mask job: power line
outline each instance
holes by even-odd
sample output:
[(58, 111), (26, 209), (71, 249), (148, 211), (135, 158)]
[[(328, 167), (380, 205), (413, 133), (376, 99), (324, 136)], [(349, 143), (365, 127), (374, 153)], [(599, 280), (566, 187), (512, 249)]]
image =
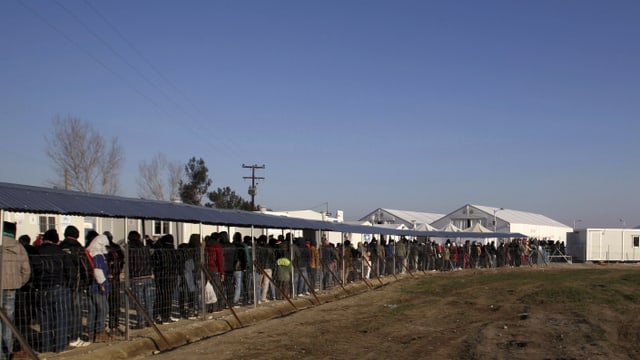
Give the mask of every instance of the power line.
[(126, 79), (106, 64), (77, 42), (70, 37), (33, 8), (20, 0), (20, 4), (39, 18), (46, 24), (82, 52), (110, 73), (121, 81), (136, 93), (149, 101), (161, 112), (171, 120), (171, 116), (162, 107), (162, 106), (153, 99), (145, 94)]
[[(104, 22), (123, 42), (127, 44), (140, 59), (154, 72), (189, 104), (194, 109), (197, 114), (204, 119), (206, 116), (194, 102), (179, 88), (152, 63), (147, 57), (143, 55), (141, 51), (118, 30), (99, 10), (86, 0), (83, 2), (97, 15), (101, 18)], [(220, 142), (229, 152), (234, 153), (234, 148), (223, 140)], [(157, 88), (168, 98), (173, 102), (173, 100), (163, 91), (158, 86), (152, 85)], [(199, 125), (203, 128), (208, 127), (206, 122), (199, 122)], [(186, 112), (186, 110), (179, 104), (174, 102), (178, 107)], [(211, 130), (212, 135), (216, 133)]]
[[(60, 29), (34, 8), (25, 3), (21, 0), (20, 2), (23, 6), (78, 49), (122, 82), (136, 93), (147, 100), (168, 119), (176, 123), (181, 123), (173, 116), (158, 102), (138, 88), (126, 78), (117, 72), (91, 52)], [(150, 85), (154, 88), (158, 90), (177, 107), (184, 110), (181, 106), (149, 79), (145, 76), (123, 56), (111, 46), (107, 41), (94, 31), (74, 13), (69, 9), (56, 0), (57, 5), (84, 27), (86, 31), (95, 37), (115, 55), (140, 76)], [(210, 139), (205, 136), (205, 131), (199, 131), (189, 128), (207, 144), (211, 143)], [(235, 153), (234, 149), (221, 141), (219, 141), (226, 149), (231, 154)], [(107, 24), (114, 29), (116, 28), (110, 23)], [(162, 76), (161, 77), (170, 83), (166, 77)], [(105, 19), (105, 17), (100, 14), (98, 15)], [(94, 11), (95, 8), (89, 5)], [(146, 58), (145, 62), (150, 63)], [(203, 128), (202, 123), (199, 128)], [(122, 35), (115, 30), (117, 34)], [(125, 40), (131, 46), (133, 45)], [(212, 130), (211, 133), (216, 134)]]
[[(83, 26), (85, 30), (91, 34), (100, 41), (103, 45), (136, 73), (149, 85), (156, 90), (174, 106), (184, 113), (186, 114), (187, 110), (164, 91), (160, 86), (153, 82), (113, 47), (102, 37), (98, 33), (94, 31), (74, 13), (57, 0), (56, 3), (79, 23)], [(124, 37), (121, 32), (117, 30), (113, 24), (107, 20), (105, 16), (89, 3), (85, 0), (84, 3), (106, 23), (118, 36), (140, 56), (141, 56), (140, 52), (133, 45), (133, 44)], [(167, 82), (175, 89), (177, 88), (164, 76), (145, 58), (143, 59), (146, 63)], [(195, 131), (191, 129), (193, 131), (204, 140), (208, 143), (208, 140), (204, 135), (202, 131)], [(185, 97), (182, 92), (178, 89), (178, 93)], [(203, 129), (202, 123), (196, 125)], [(227, 150), (234, 152), (228, 147), (227, 145)], [(226, 145), (222, 141), (222, 145)]]

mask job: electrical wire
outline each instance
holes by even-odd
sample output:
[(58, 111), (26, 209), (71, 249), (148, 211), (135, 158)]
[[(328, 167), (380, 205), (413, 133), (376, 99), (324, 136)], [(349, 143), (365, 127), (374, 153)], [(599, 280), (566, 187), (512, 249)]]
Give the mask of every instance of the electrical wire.
[[(83, 0), (87, 7), (89, 7), (123, 42), (127, 44), (140, 59), (161, 79), (167, 84), (188, 103), (198, 116), (206, 120), (206, 117), (199, 107), (195, 103), (186, 93), (176, 86), (174, 82), (167, 77), (130, 41), (124, 35), (112, 22), (108, 20), (106, 16), (87, 0)], [(179, 108), (186, 112), (187, 110), (171, 98), (159, 87), (149, 81), (147, 82), (156, 88)], [(227, 150), (234, 153), (235, 144), (229, 145), (223, 138), (222, 140), (218, 139)], [(208, 132), (215, 134), (214, 130), (209, 128), (207, 123), (194, 118), (194, 121), (198, 121), (200, 128), (207, 128)]]

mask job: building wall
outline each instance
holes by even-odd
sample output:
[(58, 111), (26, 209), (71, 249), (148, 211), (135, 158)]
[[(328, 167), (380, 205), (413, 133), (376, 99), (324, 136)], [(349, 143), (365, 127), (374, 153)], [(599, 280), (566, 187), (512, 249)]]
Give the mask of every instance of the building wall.
[(451, 222), (455, 226), (463, 230), (472, 226), (477, 223), (479, 223), (483, 226), (493, 230), (493, 215), (491, 215), (489, 220), (488, 215), (484, 212), (470, 206), (467, 212), (467, 207), (462, 208), (457, 210), (434, 222), (431, 225), (438, 229), (440, 229), (446, 226)]
[[(84, 228), (84, 217), (80, 216), (61, 215), (39, 214), (12, 212), (4, 211), (4, 221), (12, 222), (16, 223), (16, 236), (18, 237), (25, 234), (30, 236), (33, 242), (37, 237), (37, 236), (52, 228), (56, 229), (62, 241), (65, 228), (69, 225), (73, 225), (82, 231)], [(40, 228), (40, 220), (42, 217), (46, 218), (48, 225), (43, 229)], [(51, 218), (53, 221), (47, 221)]]
[(577, 261), (601, 261), (624, 262), (633, 262), (640, 261), (640, 229), (622, 229), (618, 228), (602, 229), (588, 228), (569, 233), (567, 243), (567, 254), (571, 256)]

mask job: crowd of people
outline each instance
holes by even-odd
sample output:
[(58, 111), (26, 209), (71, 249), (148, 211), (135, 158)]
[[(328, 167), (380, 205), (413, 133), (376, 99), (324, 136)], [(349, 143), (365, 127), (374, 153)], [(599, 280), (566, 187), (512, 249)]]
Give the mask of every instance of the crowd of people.
[[(467, 241), (461, 244), (448, 240), (444, 242), (410, 240), (404, 237), (397, 240), (382, 238), (354, 245), (348, 240), (335, 245), (323, 237), (318, 244), (315, 239), (295, 238), (291, 233), (275, 236), (262, 235), (255, 238), (238, 233), (215, 232), (202, 238), (199, 234), (192, 234), (187, 243), (177, 244), (171, 233), (158, 237), (143, 236), (137, 231), (130, 231), (122, 244), (115, 243), (110, 233), (87, 232), (82, 242), (79, 230), (71, 225), (65, 228), (62, 238), (55, 229), (49, 229), (32, 242), (28, 235), (21, 235), (17, 241), (3, 242), (3, 307), (32, 348), (40, 352), (59, 352), (122, 336), (127, 329), (137, 329), (177, 322), (183, 319), (213, 318), (215, 314), (228, 308), (266, 303), (287, 298), (309, 296), (313, 292), (330, 289), (340, 284), (415, 271), (445, 271), (485, 267), (518, 266), (548, 261), (548, 244), (534, 240), (515, 239), (498, 245)], [(2, 359), (19, 358), (24, 349), (10, 337), (12, 332), (2, 327)], [(132, 296), (127, 295), (124, 284), (128, 284)]]

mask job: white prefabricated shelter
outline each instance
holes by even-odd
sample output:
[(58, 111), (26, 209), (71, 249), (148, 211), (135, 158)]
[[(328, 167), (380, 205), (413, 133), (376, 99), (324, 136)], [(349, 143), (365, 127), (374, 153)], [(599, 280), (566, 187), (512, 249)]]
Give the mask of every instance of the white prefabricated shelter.
[(588, 228), (574, 231), (567, 234), (567, 238), (566, 249), (567, 255), (572, 256), (573, 261), (583, 262), (592, 261), (621, 262), (636, 262), (640, 261), (640, 229), (616, 228)]
[(411, 211), (383, 208), (378, 208), (362, 217), (359, 221), (368, 221), (373, 224), (379, 225), (380, 224), (403, 224), (408, 229), (419, 229), (434, 230), (428, 227), (432, 222), (442, 217), (444, 214)]
[(468, 204), (446, 215), (435, 221), (430, 225), (440, 229), (446, 226), (450, 223), (461, 229), (467, 229), (479, 224), (491, 230), (501, 233), (520, 233), (532, 238), (536, 238), (540, 240), (549, 240), (565, 242), (567, 233), (573, 230), (572, 228), (543, 215), (510, 209)]
[[(261, 213), (269, 214), (279, 216), (283, 216), (308, 220), (312, 220), (339, 223), (343, 223), (342, 211), (338, 211), (339, 216), (332, 217), (331, 215), (325, 212), (319, 212), (312, 210), (273, 211), (261, 210)], [(343, 233), (330, 231), (322, 231), (318, 238), (327, 238), (330, 243), (337, 244), (351, 237), (348, 236), (344, 237)], [(304, 231), (302, 230), (293, 230), (293, 237), (301, 237), (314, 238), (314, 235), (310, 234), (309, 230)], [(265, 235), (272, 235), (276, 236), (284, 232), (278, 229), (269, 229)]]

